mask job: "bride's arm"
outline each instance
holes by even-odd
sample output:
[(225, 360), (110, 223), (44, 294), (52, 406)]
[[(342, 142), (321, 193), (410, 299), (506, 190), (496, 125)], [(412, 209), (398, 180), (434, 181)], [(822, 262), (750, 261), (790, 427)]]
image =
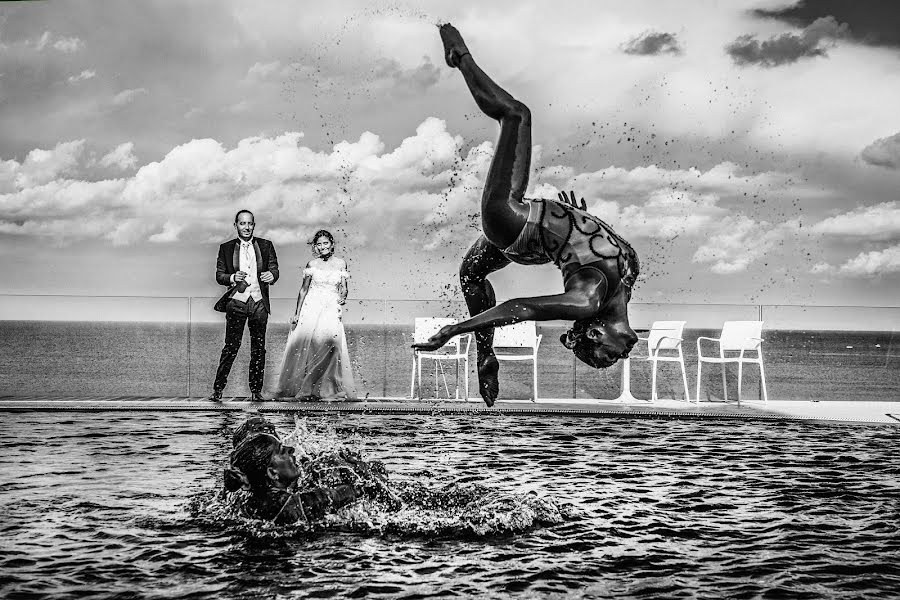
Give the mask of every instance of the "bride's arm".
[[(299, 292), (295, 312), (291, 320), (292, 324), (297, 322), (302, 305), (311, 283), (311, 276), (305, 273)], [(307, 268), (310, 266), (307, 263)]]
[[(341, 282), (339, 285), (340, 300), (340, 304), (344, 305), (348, 296), (349, 290), (349, 286), (348, 277), (342, 277)], [(343, 270), (349, 273), (347, 264), (345, 259), (343, 262)]]

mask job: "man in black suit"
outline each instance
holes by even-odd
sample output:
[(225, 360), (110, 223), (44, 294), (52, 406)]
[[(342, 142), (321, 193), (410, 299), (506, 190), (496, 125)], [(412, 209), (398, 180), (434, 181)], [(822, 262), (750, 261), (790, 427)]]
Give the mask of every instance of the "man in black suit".
[(228, 291), (219, 299), (214, 308), (226, 314), (225, 344), (222, 351), (210, 400), (220, 401), (232, 365), (241, 345), (245, 322), (249, 328), (251, 343), (249, 373), (249, 384), (252, 402), (263, 401), (261, 394), (264, 380), (265, 358), (265, 338), (268, 316), (271, 312), (269, 298), (269, 286), (277, 281), (279, 275), (277, 258), (274, 246), (271, 241), (253, 236), (255, 221), (253, 213), (247, 210), (240, 210), (235, 216), (234, 225), (239, 238), (220, 244), (216, 270), (216, 282), (228, 287)]

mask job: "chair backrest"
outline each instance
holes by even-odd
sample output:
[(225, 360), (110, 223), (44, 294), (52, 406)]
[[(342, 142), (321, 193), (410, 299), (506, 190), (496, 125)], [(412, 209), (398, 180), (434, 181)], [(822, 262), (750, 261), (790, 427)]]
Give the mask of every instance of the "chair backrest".
[[(425, 318), (415, 318), (414, 343), (420, 343), (426, 341), (440, 329), (447, 325), (455, 324), (458, 320), (451, 318), (439, 318), (425, 317)], [(444, 347), (448, 346), (459, 349), (460, 337), (456, 336), (449, 341)]]
[(760, 344), (758, 341), (748, 341), (748, 338), (761, 338), (763, 321), (726, 321), (723, 326), (720, 338), (721, 350), (740, 350), (742, 349), (753, 350), (758, 348)]
[(536, 325), (534, 321), (524, 321), (521, 322), (496, 328), (494, 334), (493, 347), (512, 348), (526, 348), (535, 349), (537, 342), (537, 338)]
[(650, 349), (669, 350), (677, 349), (681, 341), (678, 339), (667, 339), (670, 338), (681, 338), (686, 321), (654, 321), (651, 327), (651, 330), (648, 335), (648, 345)]

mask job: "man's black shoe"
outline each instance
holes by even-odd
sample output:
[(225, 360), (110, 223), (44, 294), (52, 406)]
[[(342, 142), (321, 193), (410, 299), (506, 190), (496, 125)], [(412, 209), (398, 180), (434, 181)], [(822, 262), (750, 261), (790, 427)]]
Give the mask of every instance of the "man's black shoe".
[(222, 400), (222, 391), (220, 390), (215, 390), (208, 396), (207, 400), (214, 402), (221, 402)]
[(261, 394), (260, 392), (252, 392), (251, 394), (250, 401), (254, 403), (264, 402), (265, 400)]

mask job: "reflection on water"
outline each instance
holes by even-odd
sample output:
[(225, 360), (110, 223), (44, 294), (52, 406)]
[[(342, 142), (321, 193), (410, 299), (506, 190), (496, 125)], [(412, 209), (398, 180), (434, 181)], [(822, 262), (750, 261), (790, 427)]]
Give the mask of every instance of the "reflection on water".
[[(259, 535), (245, 524), (208, 519), (230, 446), (230, 432), (243, 415), (6, 413), (0, 427), (0, 540), (0, 596), (35, 595), (202, 597), (484, 596), (565, 594), (605, 597), (893, 597), (900, 586), (900, 460), (896, 455), (898, 429), (834, 424), (658, 421), (525, 416), (339, 416), (307, 422), (312, 427), (331, 432), (386, 465), (397, 488), (424, 495), (415, 511), (355, 513), (328, 526), (281, 535)], [(496, 502), (495, 513), (510, 517), (503, 525), (481, 529), (467, 527), (473, 518), (447, 507), (446, 499), (467, 493)], [(563, 509), (559, 519), (525, 519), (529, 501)], [(275, 416), (275, 423), (285, 432), (294, 427), (290, 417)], [(438, 503), (429, 506), (425, 497), (435, 490), (445, 494)]]

